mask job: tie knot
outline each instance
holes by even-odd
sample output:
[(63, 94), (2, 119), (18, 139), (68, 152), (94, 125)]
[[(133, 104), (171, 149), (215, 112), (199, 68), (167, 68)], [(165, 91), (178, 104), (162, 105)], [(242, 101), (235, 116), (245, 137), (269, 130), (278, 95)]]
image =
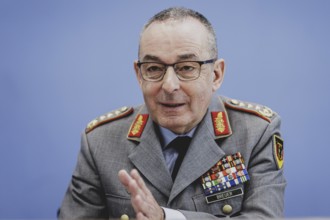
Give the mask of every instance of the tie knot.
[(174, 148), (177, 152), (178, 150), (179, 154), (184, 153), (187, 149), (191, 141), (191, 138), (188, 136), (179, 136), (177, 137), (168, 144), (168, 148)]

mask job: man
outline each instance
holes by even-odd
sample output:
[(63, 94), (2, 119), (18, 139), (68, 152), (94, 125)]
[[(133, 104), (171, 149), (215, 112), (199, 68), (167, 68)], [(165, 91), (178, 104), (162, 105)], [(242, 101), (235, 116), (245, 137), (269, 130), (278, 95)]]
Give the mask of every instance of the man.
[(249, 218), (282, 217), (284, 191), (286, 183), (283, 174), (283, 142), (280, 136), (280, 120), (278, 115), (268, 108), (263, 106), (222, 97), (216, 96), (215, 92), (221, 85), (224, 75), (225, 64), (223, 59), (218, 59), (215, 33), (211, 25), (204, 16), (192, 10), (181, 8), (171, 8), (156, 14), (145, 26), (140, 37), (139, 58), (134, 64), (137, 79), (144, 97), (145, 104), (134, 108), (125, 107), (101, 116), (91, 122), (82, 136), (82, 144), (76, 169), (60, 210), (60, 218), (68, 219), (87, 218), (188, 219), (210, 219), (229, 216), (234, 217), (238, 216)]

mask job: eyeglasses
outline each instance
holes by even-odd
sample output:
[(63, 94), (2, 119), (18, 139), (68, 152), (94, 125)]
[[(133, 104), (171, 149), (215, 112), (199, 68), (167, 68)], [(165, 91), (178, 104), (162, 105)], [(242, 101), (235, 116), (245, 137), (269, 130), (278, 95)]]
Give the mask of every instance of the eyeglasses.
[(137, 64), (140, 70), (143, 79), (147, 81), (153, 81), (151, 82), (161, 81), (167, 71), (168, 67), (172, 66), (178, 78), (183, 81), (189, 81), (197, 79), (200, 75), (201, 70), (201, 66), (204, 64), (214, 63), (217, 59), (209, 59), (211, 60), (201, 61), (183, 61), (171, 64), (167, 64), (156, 62), (142, 62), (138, 61)]

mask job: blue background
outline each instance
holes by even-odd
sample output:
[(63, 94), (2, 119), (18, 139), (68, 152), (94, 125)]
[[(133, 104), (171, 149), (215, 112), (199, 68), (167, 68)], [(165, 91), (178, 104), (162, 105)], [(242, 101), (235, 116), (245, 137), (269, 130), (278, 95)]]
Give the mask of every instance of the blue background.
[(279, 113), (283, 118), (282, 128), (285, 145), (285, 174), (288, 182), (285, 203), (287, 217), (317, 216), (330, 216), (329, 200), (329, 131), (330, 113), (329, 90), (330, 24), (330, 1), (325, 0), (233, 1), (115, 1), (92, 1), (0, 0), (0, 115), (1, 119), (0, 146), (0, 218), (54, 218), (68, 184), (75, 165), (80, 143), (80, 134), (88, 122), (98, 115), (125, 105), (134, 105), (143, 102), (133, 69), (133, 61), (137, 58), (138, 40), (142, 25), (155, 13), (167, 7), (176, 5), (190, 7), (206, 15), (216, 29), (220, 49), (219, 56), (226, 60), (227, 66), (225, 81), (219, 93), (231, 97), (265, 104)]

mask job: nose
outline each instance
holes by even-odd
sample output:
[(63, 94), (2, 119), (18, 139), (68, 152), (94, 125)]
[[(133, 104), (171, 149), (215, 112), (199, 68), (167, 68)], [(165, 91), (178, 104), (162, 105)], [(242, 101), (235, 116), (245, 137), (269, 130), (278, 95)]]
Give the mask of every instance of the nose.
[(173, 68), (174, 67), (168, 67), (165, 74), (163, 79), (162, 88), (165, 92), (170, 93), (172, 93), (180, 88), (180, 81), (175, 72)]

